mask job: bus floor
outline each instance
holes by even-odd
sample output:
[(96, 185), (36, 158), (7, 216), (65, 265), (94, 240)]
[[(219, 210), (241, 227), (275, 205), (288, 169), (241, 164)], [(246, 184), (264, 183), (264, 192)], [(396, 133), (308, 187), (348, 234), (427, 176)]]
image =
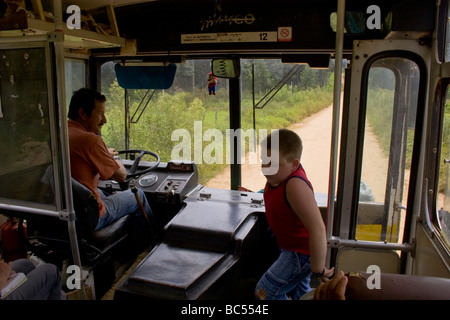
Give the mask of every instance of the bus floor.
[(101, 299), (102, 300), (113, 300), (116, 287), (135, 269), (138, 265), (150, 252), (153, 248), (154, 247), (150, 246), (149, 247), (139, 254), (138, 256), (132, 264), (128, 268), (114, 283), (109, 290), (105, 293)]

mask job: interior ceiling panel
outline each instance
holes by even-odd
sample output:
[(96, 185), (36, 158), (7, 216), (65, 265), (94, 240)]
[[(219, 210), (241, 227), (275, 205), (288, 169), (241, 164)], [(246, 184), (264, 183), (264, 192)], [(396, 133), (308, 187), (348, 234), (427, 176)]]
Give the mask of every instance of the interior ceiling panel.
[(108, 5), (113, 5), (114, 7), (133, 4), (145, 2), (150, 2), (155, 0), (64, 0), (64, 3), (68, 5), (77, 5), (82, 9), (87, 10), (96, 8)]

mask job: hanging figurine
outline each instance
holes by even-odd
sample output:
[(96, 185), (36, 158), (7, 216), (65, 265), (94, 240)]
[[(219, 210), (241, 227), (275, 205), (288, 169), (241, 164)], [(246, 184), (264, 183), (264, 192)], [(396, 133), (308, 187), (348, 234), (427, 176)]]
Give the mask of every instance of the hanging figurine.
[(208, 87), (209, 95), (215, 95), (216, 91), (217, 77), (213, 76), (214, 75), (210, 72), (208, 75), (207, 81), (208, 83)]

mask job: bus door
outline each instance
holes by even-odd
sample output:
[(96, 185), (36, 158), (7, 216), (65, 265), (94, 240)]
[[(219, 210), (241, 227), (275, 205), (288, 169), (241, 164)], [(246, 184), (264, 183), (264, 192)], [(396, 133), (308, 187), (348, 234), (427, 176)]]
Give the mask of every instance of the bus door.
[(357, 271), (367, 271), (368, 267), (374, 265), (386, 273), (401, 273), (403, 268), (402, 256), (412, 250), (412, 244), (408, 243), (409, 227), (415, 204), (414, 199), (420, 196), (416, 183), (419, 166), (417, 154), (420, 150), (427, 85), (427, 62), (430, 48), (412, 40), (369, 40), (355, 42), (350, 69), (346, 73), (346, 83), (342, 118), (341, 147), (339, 165), (339, 177), (334, 218), (327, 227), (334, 231), (328, 244), (334, 248), (332, 258), (336, 263), (336, 268), (346, 272)]

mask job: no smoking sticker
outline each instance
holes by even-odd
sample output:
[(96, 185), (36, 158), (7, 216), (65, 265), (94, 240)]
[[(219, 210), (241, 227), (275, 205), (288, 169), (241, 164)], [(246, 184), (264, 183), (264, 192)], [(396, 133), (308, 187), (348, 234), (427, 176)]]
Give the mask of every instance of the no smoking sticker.
[(278, 27), (278, 41), (281, 42), (288, 42), (292, 41), (292, 27)]

